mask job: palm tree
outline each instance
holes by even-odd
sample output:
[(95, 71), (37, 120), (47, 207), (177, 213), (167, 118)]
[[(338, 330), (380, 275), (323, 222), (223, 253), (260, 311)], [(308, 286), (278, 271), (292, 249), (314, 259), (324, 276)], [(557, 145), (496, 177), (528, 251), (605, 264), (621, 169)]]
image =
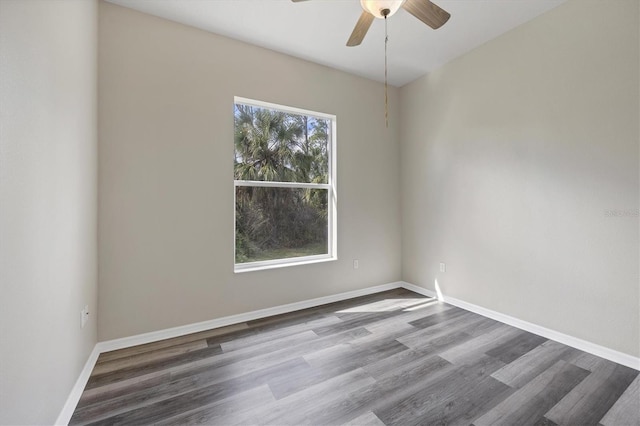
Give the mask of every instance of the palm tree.
[(302, 130), (294, 120), (289, 119), (289, 115), (283, 112), (243, 105), (236, 105), (235, 124), (235, 150), (236, 154), (235, 171), (235, 180), (279, 181), (284, 182), (295, 181), (296, 173), (292, 168), (296, 149)]
[[(326, 183), (328, 174), (327, 137), (328, 122), (311, 117), (240, 104), (235, 105), (235, 151), (234, 176), (236, 180), (287, 182), (305, 182)], [(249, 185), (236, 187), (236, 262), (251, 260), (254, 254), (275, 248), (300, 247), (326, 237), (327, 201), (323, 190), (292, 188), (259, 187)]]

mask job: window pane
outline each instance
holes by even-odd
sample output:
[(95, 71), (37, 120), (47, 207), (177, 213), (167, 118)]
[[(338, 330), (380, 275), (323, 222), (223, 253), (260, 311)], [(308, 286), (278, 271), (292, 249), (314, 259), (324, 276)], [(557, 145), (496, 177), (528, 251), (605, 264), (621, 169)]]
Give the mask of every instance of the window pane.
[(234, 141), (235, 147), (234, 180), (240, 180), (321, 183), (328, 183), (328, 142), (330, 138), (330, 120), (314, 117), (236, 103), (234, 113)]
[(284, 259), (305, 256), (328, 254), (328, 225), (327, 189), (319, 189), (258, 187), (238, 186), (236, 190), (236, 263), (242, 263), (278, 259)]

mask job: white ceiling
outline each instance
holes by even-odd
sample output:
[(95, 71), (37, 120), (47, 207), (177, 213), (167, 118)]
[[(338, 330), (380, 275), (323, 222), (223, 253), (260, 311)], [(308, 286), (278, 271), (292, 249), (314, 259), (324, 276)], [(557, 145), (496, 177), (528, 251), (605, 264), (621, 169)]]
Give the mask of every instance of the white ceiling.
[[(316, 0), (294, 3), (289, 0), (106, 0), (113, 3), (277, 51), (379, 81), (384, 80), (384, 21), (375, 19), (361, 46), (346, 47), (346, 42), (362, 10), (358, 0)], [(389, 83), (399, 87), (437, 68), (459, 56), (561, 4), (567, 0), (432, 0), (452, 15), (449, 21), (438, 30), (433, 30), (402, 9), (388, 19), (389, 40), (388, 53)]]

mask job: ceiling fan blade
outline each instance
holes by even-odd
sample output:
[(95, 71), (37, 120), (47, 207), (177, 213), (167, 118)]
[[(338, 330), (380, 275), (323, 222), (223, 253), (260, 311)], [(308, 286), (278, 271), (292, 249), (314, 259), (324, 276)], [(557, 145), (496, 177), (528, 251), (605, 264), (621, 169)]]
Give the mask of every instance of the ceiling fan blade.
[(447, 12), (429, 0), (406, 0), (402, 7), (417, 18), (429, 26), (434, 29), (438, 29), (447, 22), (451, 15)]
[(366, 34), (374, 19), (374, 16), (367, 12), (363, 11), (355, 26), (353, 31), (350, 37), (347, 42), (347, 46), (351, 46), (349, 47), (360, 45), (364, 38)]

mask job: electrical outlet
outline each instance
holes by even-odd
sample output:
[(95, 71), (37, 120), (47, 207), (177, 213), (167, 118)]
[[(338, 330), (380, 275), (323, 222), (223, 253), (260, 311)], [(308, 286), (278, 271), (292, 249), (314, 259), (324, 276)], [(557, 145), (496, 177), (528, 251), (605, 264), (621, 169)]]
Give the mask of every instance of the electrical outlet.
[(89, 309), (88, 305), (85, 305), (84, 309), (81, 312), (81, 328), (84, 328), (89, 318)]
[(446, 267), (445, 263), (440, 263), (440, 272), (446, 272)]
[(353, 267), (354, 269), (358, 269), (359, 267), (359, 261), (356, 259), (354, 259), (353, 262)]

